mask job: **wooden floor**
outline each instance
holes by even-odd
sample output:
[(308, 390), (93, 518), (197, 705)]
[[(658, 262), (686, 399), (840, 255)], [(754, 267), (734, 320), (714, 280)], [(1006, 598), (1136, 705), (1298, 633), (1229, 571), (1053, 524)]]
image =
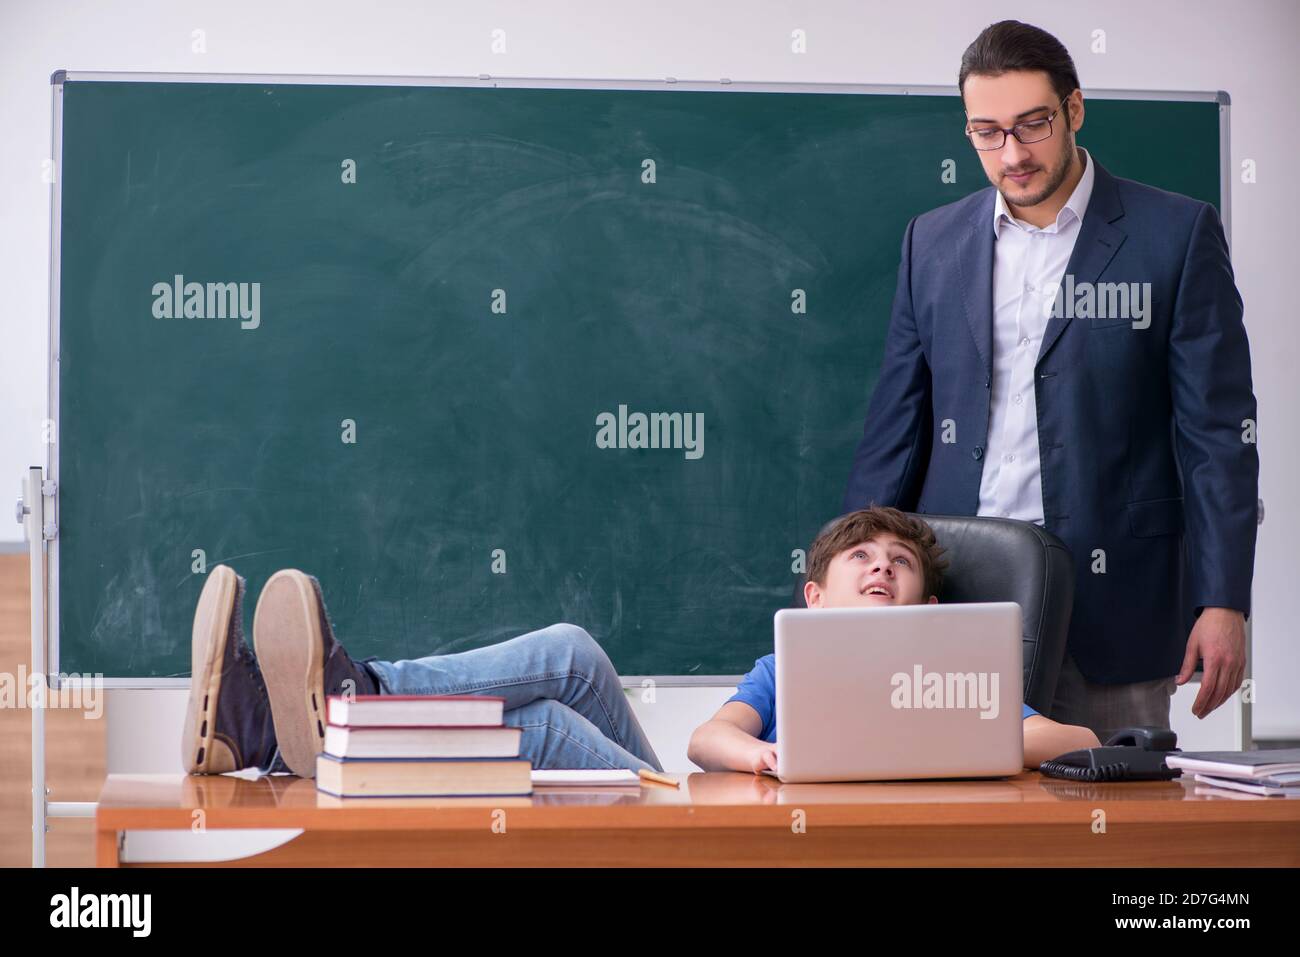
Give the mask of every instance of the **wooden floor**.
[[(26, 867), (31, 865), (31, 711), (25, 707), (0, 707), (0, 867)], [(47, 783), (52, 801), (97, 801), (105, 777), (106, 721), (85, 719), (80, 711), (51, 709), (47, 713)], [(29, 568), (26, 554), (0, 554), (0, 673), (11, 689), (17, 686), (20, 665), (25, 677), (31, 674)], [(48, 866), (94, 866), (94, 819), (51, 819), (45, 857)]]

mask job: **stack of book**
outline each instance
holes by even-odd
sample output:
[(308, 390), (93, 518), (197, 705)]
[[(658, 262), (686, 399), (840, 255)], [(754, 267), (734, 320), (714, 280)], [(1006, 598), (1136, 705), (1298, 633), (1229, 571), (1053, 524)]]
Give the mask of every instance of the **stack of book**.
[(317, 790), (341, 798), (410, 797), (518, 796), (531, 794), (531, 762), (519, 757), (521, 730), (503, 724), (504, 698), (482, 696), (378, 696), (328, 697), (324, 749), (317, 757), (316, 776)]
[(1205, 752), (1184, 752), (1168, 755), (1166, 765), (1193, 774), (1196, 782), (1207, 787), (1197, 789), (1197, 793), (1217, 789), (1221, 796), (1237, 796), (1243, 793), (1263, 796), (1300, 797), (1300, 749)]

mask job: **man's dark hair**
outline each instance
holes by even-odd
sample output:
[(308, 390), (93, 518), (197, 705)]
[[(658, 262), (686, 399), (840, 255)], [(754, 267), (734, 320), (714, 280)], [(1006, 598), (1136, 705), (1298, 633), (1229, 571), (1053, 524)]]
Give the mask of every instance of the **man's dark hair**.
[(984, 29), (963, 53), (959, 73), (959, 90), (964, 98), (964, 85), (970, 74), (996, 77), (1010, 71), (1042, 71), (1047, 74), (1058, 100), (1064, 99), (1080, 86), (1075, 65), (1067, 49), (1051, 34), (1037, 27), (1014, 20), (1006, 20), (991, 25)]
[(939, 593), (948, 564), (943, 556), (946, 550), (938, 544), (932, 528), (920, 518), (908, 515), (893, 507), (873, 506), (842, 515), (822, 529), (810, 548), (807, 575), (807, 579), (825, 587), (830, 561), (843, 551), (861, 544), (883, 533), (890, 533), (913, 547), (920, 563), (925, 592), (922, 599)]

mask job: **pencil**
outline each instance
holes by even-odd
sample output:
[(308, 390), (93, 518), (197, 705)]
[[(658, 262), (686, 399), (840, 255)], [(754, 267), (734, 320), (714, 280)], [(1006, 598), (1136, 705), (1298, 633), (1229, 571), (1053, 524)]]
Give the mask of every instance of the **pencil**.
[(645, 769), (639, 769), (639, 776), (642, 782), (651, 782), (671, 786), (676, 788), (680, 786), (678, 781), (665, 775)]

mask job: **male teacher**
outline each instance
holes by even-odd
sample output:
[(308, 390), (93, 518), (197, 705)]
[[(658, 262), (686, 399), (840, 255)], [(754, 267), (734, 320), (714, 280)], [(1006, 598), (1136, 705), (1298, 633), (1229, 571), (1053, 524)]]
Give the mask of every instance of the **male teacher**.
[(993, 187), (916, 217), (907, 226), (884, 358), (844, 500), (846, 511), (875, 503), (923, 513), (997, 516), (1041, 524), (1066, 542), (1075, 560), (1076, 586), (1066, 654), (1051, 718), (1099, 733), (1130, 725), (1168, 726), (1170, 697), (1203, 660), (1203, 682), (1191, 710), (1201, 719), (1230, 698), (1242, 683), (1256, 534), (1258, 463), (1249, 348), (1223, 230), (1214, 206), (1111, 175), (1075, 141), (1085, 115), (1075, 64), (1059, 40), (1031, 25), (1006, 20), (986, 28), (964, 53), (959, 74), (968, 137)]

